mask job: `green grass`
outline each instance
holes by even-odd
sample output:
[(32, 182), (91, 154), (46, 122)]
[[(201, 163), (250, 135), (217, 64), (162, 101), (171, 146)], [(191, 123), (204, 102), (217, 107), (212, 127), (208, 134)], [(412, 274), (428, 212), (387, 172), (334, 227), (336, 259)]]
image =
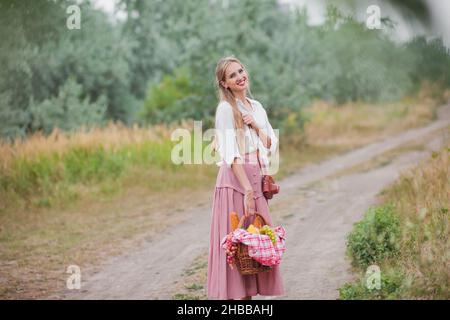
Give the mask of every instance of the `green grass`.
[(348, 283), (339, 289), (339, 299), (344, 300), (372, 300), (376, 299), (381, 300), (397, 299), (401, 298), (404, 293), (406, 283), (404, 274), (395, 269), (389, 269), (388, 273), (380, 272), (379, 287), (378, 289), (370, 280), (370, 275), (362, 274), (360, 275), (360, 279), (354, 283)]
[[(149, 171), (156, 172), (176, 173), (181, 169), (170, 161), (170, 153), (173, 144), (171, 141), (157, 142), (148, 141), (143, 143), (123, 146), (116, 149), (108, 149), (101, 146), (77, 147), (69, 149), (62, 154), (56, 153), (38, 155), (32, 158), (26, 157), (17, 157), (9, 168), (0, 172), (0, 198), (2, 202), (0, 212), (11, 208), (24, 206), (47, 207), (72, 203), (83, 196), (83, 190), (88, 188), (106, 196), (114, 196), (121, 190), (120, 183), (131, 176), (138, 167), (142, 174)], [(157, 183), (158, 187), (163, 187), (167, 180), (163, 180)]]
[(355, 224), (352, 231), (349, 235), (347, 245), (352, 260), (355, 264), (364, 268), (372, 264), (381, 262), (386, 259), (392, 259), (398, 256), (399, 251), (400, 221), (398, 216), (394, 210), (394, 206), (390, 204), (369, 208), (362, 221)]
[(185, 288), (189, 290), (193, 290), (194, 291), (203, 289), (203, 285), (197, 283), (193, 283), (191, 284), (185, 285)]
[(171, 298), (174, 300), (201, 300), (201, 297), (196, 295), (186, 294), (176, 294)]
[[(194, 165), (174, 166), (169, 158), (173, 144), (170, 140), (171, 129), (164, 126), (153, 135), (151, 130), (114, 127), (86, 133), (81, 132), (64, 136), (57, 134), (46, 137), (29, 137), (24, 142), (12, 145), (0, 144), (0, 260), (6, 262), (0, 271), (0, 277), (6, 280), (1, 296), (30, 298), (47, 296), (40, 290), (55, 291), (56, 284), (65, 283), (61, 276), (61, 267), (75, 262), (82, 267), (95, 264), (110, 255), (118, 254), (135, 240), (152, 233), (156, 234), (166, 227), (178, 223), (187, 207), (203, 203), (211, 195), (218, 169), (216, 165)], [(315, 130), (301, 133), (310, 136), (296, 138), (301, 144), (288, 144), (290, 137), (281, 136), (280, 153), (281, 160), (280, 171), (274, 176), (277, 181), (298, 169), (366, 143), (375, 137), (355, 137), (355, 132), (343, 133), (349, 139), (337, 140), (332, 132), (327, 133), (330, 121), (324, 123), (312, 124)], [(339, 122), (362, 121), (364, 117), (373, 119), (372, 115), (355, 111), (360, 107), (354, 104), (344, 110), (337, 108), (333, 111), (345, 115), (330, 123), (339, 128)], [(204, 280), (193, 279), (183, 293), (203, 297), (202, 290), (196, 286)], [(429, 119), (429, 113), (413, 112), (416, 108), (412, 105), (408, 114), (408, 125), (420, 123), (410, 119)], [(35, 277), (36, 272), (50, 280), (44, 283)], [(197, 269), (186, 272), (195, 275), (205, 268), (200, 265)], [(434, 100), (429, 100), (425, 106), (432, 109), (436, 107)], [(350, 120), (347, 116), (352, 109), (359, 114)], [(15, 292), (18, 282), (24, 290)], [(426, 109), (423, 102), (417, 110)], [(384, 117), (379, 116), (376, 121), (384, 121)], [(380, 127), (371, 122), (374, 128)]]
[[(450, 147), (445, 147), (418, 166), (402, 174), (399, 179), (380, 193), (381, 205), (371, 208), (362, 221), (356, 223), (348, 237), (347, 250), (359, 279), (353, 283), (348, 283), (339, 289), (341, 299), (450, 299), (450, 198), (449, 194), (450, 186)], [(370, 264), (380, 267), (381, 277), (381, 289), (369, 289), (366, 280), (366, 269)]]

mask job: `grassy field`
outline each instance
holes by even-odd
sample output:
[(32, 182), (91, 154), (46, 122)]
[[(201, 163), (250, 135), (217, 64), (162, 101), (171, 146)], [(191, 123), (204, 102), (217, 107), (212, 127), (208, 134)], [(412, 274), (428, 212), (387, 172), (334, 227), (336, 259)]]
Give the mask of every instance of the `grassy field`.
[[(0, 297), (9, 299), (45, 297), (61, 289), (66, 280), (65, 268), (75, 260), (82, 267), (95, 265), (107, 257), (118, 254), (182, 220), (181, 212), (189, 207), (180, 205), (187, 202), (191, 208), (203, 203), (211, 195), (218, 168), (214, 165), (194, 165), (176, 166), (170, 160), (170, 152), (174, 143), (169, 140), (174, 127), (156, 126), (149, 129), (123, 127), (119, 125), (111, 125), (105, 129), (83, 130), (69, 135), (56, 131), (50, 136), (35, 135), (14, 143), (0, 142), (0, 266)], [(423, 125), (434, 119), (436, 108), (450, 97), (448, 92), (442, 93), (433, 87), (424, 87), (419, 94), (394, 103), (373, 105), (358, 103), (336, 106), (318, 101), (304, 112), (309, 121), (303, 130), (280, 138), (280, 171), (275, 177), (279, 179), (306, 165), (335, 155), (406, 129)], [(183, 127), (190, 128), (189, 122)]]
[[(336, 179), (343, 176), (358, 172), (364, 172), (385, 166), (401, 154), (412, 151), (422, 151), (426, 149), (426, 144), (430, 141), (439, 137), (444, 137), (444, 144), (450, 145), (450, 127), (446, 127), (431, 132), (423, 136), (419, 139), (406, 143), (382, 153), (367, 161), (350, 167), (345, 169), (339, 170), (332, 174), (327, 176), (327, 179)], [(184, 270), (183, 277), (177, 285), (172, 298), (184, 300), (185, 299), (207, 299), (203, 285), (206, 283), (207, 269), (207, 254), (198, 256), (190, 266)], [(346, 284), (342, 290), (342, 298), (352, 298), (346, 294), (352, 294), (354, 299), (372, 299), (377, 296), (361, 295), (358, 290), (364, 291), (361, 285), (365, 279), (364, 276), (357, 284)], [(278, 204), (271, 207), (273, 218), (282, 223), (284, 219), (289, 217), (293, 214), (283, 215), (278, 214), (284, 210)], [(361, 273), (364, 267), (358, 266), (356, 263), (354, 272), (357, 274)], [(381, 197), (377, 200), (381, 205), (384, 201)], [(443, 161), (442, 165), (448, 164)], [(441, 169), (446, 170), (442, 166)], [(384, 294), (383, 298), (387, 298)]]
[[(404, 173), (391, 185), (381, 192), (378, 206), (372, 207), (365, 213), (364, 219), (356, 224), (348, 237), (348, 253), (352, 260), (355, 269), (360, 279), (354, 283), (347, 283), (340, 290), (340, 299), (450, 299), (450, 218), (449, 212), (450, 204), (450, 149), (447, 144), (445, 148), (433, 153), (431, 157), (416, 167)], [(380, 267), (379, 288), (367, 286), (370, 275), (365, 272), (370, 264)]]

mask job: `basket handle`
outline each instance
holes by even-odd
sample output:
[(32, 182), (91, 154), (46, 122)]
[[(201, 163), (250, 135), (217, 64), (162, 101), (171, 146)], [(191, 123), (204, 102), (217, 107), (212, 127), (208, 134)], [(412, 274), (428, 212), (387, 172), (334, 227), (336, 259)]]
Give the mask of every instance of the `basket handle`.
[[(246, 218), (245, 213), (241, 218), (238, 224), (237, 229), (241, 228), (242, 227), (244, 222)], [(262, 220), (264, 224), (267, 224), (263, 216), (260, 214), (256, 212), (255, 212), (253, 221), (255, 220), (258, 215)], [(251, 217), (250, 215), (249, 217)]]

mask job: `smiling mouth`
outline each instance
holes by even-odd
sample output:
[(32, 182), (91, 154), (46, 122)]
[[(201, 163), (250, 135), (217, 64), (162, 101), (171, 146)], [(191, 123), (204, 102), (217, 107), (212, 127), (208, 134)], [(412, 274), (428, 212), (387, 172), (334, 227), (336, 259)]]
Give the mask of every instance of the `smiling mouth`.
[(237, 82), (237, 86), (238, 85), (242, 86), (246, 81), (245, 77), (244, 79), (239, 82)]

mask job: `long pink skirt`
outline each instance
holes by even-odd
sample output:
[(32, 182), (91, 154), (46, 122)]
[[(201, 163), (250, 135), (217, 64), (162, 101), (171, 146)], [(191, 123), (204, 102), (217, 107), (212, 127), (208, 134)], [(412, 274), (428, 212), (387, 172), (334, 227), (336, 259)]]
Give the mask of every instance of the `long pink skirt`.
[[(207, 293), (208, 299), (238, 299), (248, 296), (262, 295), (267, 296), (276, 296), (284, 294), (284, 287), (282, 278), (280, 273), (279, 266), (275, 266), (272, 270), (255, 275), (241, 275), (235, 265), (232, 270), (226, 261), (226, 251), (220, 247), (221, 240), (231, 231), (229, 215), (232, 211), (236, 212), (240, 218), (244, 213), (244, 190), (231, 168), (224, 165), (219, 168), (213, 200), (211, 216), (210, 241), (207, 277)], [(273, 226), (269, 213), (268, 200), (263, 196), (261, 188), (262, 178), (260, 171), (260, 166), (255, 153), (245, 155), (244, 169), (253, 187), (256, 211), (264, 217), (266, 223)], [(251, 217), (245, 223), (246, 228), (252, 221)]]

